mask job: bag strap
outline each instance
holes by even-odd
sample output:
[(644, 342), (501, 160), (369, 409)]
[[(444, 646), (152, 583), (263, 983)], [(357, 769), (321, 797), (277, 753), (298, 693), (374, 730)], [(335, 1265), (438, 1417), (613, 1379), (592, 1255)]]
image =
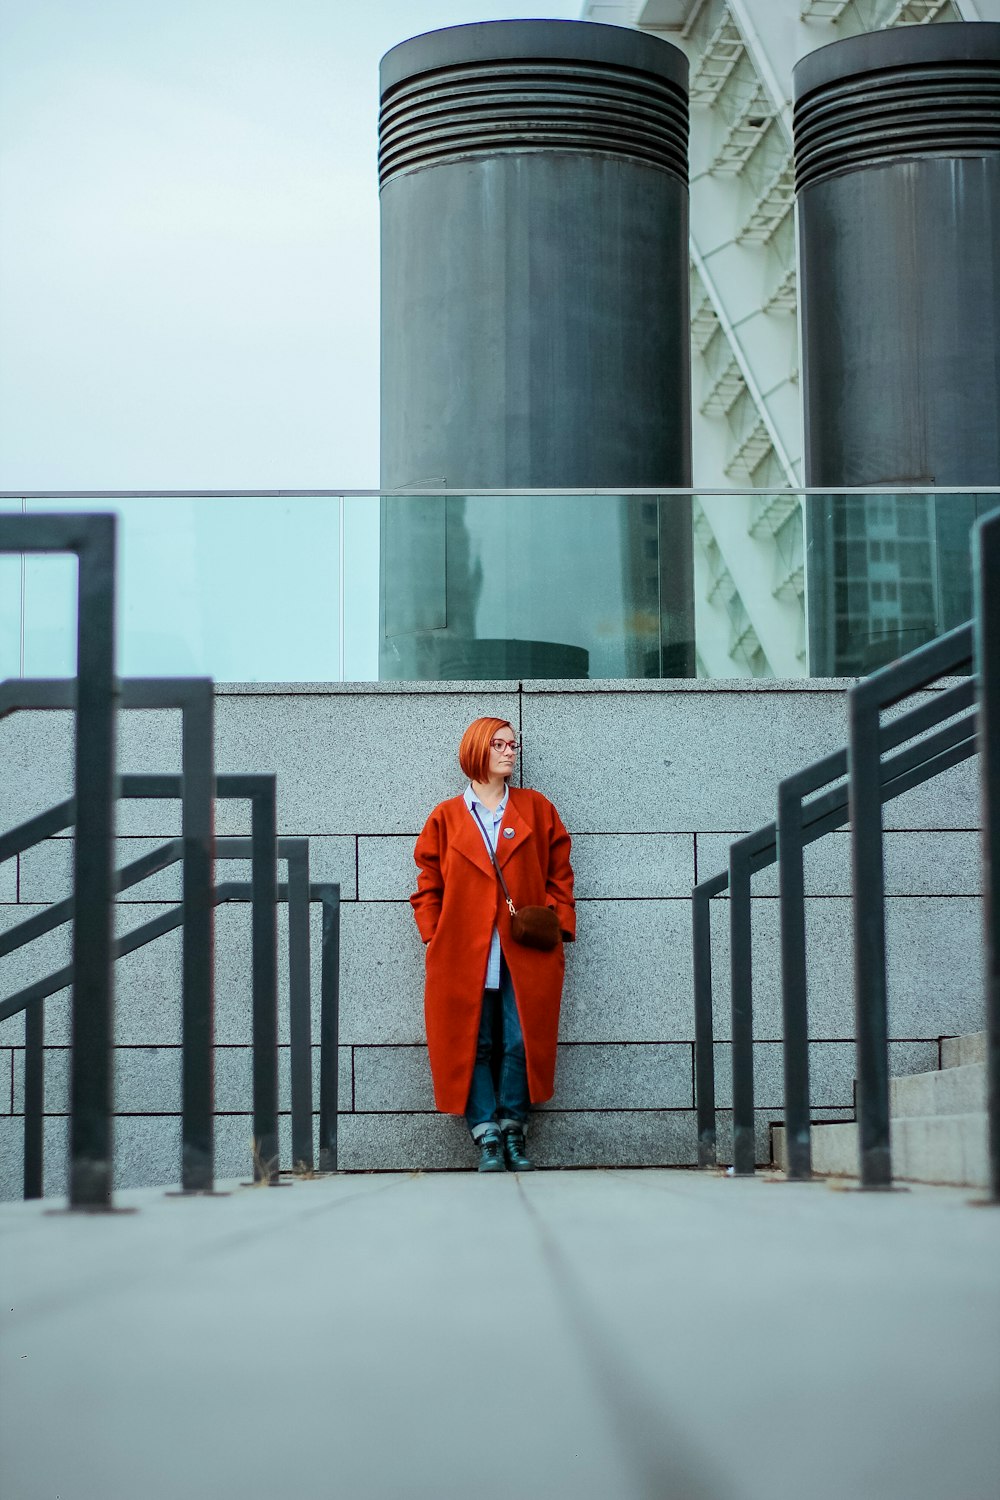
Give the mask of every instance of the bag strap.
[(508, 909), (512, 919), (516, 914), (516, 909), (512, 900), (502, 872), (499, 865), (486, 829), (473, 802), (471, 810), (482, 831), (488, 852), (505, 898)]

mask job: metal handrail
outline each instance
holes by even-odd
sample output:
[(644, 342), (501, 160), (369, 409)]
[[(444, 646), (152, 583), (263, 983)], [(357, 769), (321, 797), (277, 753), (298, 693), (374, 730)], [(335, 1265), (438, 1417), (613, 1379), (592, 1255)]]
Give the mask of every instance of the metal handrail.
[(987, 1056), (988, 1159), (992, 1202), (1000, 1203), (1000, 927), (1000, 727), (1000, 603), (996, 585), (1000, 572), (1000, 517), (993, 515), (980, 522), (973, 534), (973, 578), (975, 609), (975, 640), (976, 676), (979, 692), (980, 775), (982, 830), (984, 928), (984, 974)]
[[(339, 965), (339, 886), (328, 883), (309, 886), (308, 839), (278, 839), (277, 858), (288, 862), (288, 885), (276, 887), (276, 900), (289, 902), (289, 963), (292, 1162), (313, 1168), (310, 975), (308, 906), (311, 901), (336, 902), (338, 916), (332, 927), (324, 916), (324, 955), (334, 942)], [(71, 964), (0, 1002), (0, 1021), (24, 1011), (31, 1025), (30, 1043), (26, 1048), (25, 1109), (25, 1198), (42, 1196), (42, 1101), (44, 1085), (44, 1036), (37, 1022), (45, 999), (73, 982)], [(266, 1042), (270, 1028), (260, 1023), (260, 1013), (271, 1010), (271, 985), (259, 981), (271, 971), (266, 957), (255, 965), (256, 1036), (266, 1038), (255, 1054), (255, 1117), (258, 1122), (266, 1116), (271, 1051)], [(0, 937), (0, 958), (71, 919), (74, 901), (70, 897), (29, 918)], [(115, 873), (115, 891), (123, 891), (178, 862), (185, 854), (184, 839), (172, 839)], [(115, 941), (115, 958), (131, 952), (186, 923), (183, 902)], [(182, 796), (180, 776), (122, 777), (119, 795)], [(218, 796), (240, 796), (253, 789), (264, 800), (266, 817), (275, 794), (274, 777), (252, 778), (257, 787), (248, 787), (246, 777), (219, 777)], [(334, 1062), (333, 1123), (321, 1102), (321, 1157), (327, 1157), (326, 1170), (335, 1170), (336, 1154), (336, 1075)], [(230, 882), (211, 889), (212, 908), (222, 902), (249, 899), (264, 904), (252, 887)], [(254, 856), (254, 838), (218, 839), (216, 858), (243, 859)], [(330, 1067), (323, 1050), (338, 1046), (336, 1018), (331, 1029), (321, 1023), (321, 1094), (330, 1090)], [(258, 1137), (253, 1165), (257, 1180), (274, 1180), (275, 1159), (264, 1156)], [(53, 833), (72, 826), (73, 805), (67, 801), (47, 815)], [(325, 974), (321, 1015), (327, 1014), (331, 1003), (329, 974)], [(32, 846), (17, 829), (7, 836), (19, 850)], [(261, 855), (268, 856), (262, 840), (258, 840), (256, 883), (261, 886)], [(186, 1190), (211, 1191), (212, 1180)], [(185, 1035), (184, 1056), (191, 1050)], [(277, 1130), (275, 1089), (274, 1139)]]
[[(203, 866), (210, 876), (207, 891), (198, 887), (197, 917), (207, 906), (209, 919), (192, 934), (190, 856), (200, 852), (197, 839), (183, 838), (166, 844), (115, 873), (114, 890), (124, 890), (182, 858), (185, 864), (183, 902), (115, 941), (112, 957), (122, 957), (178, 926), (184, 926), (181, 1185), (184, 1192), (211, 1192), (214, 1183), (213, 992), (213, 886), (211, 882), (211, 851)], [(211, 776), (211, 738), (197, 749), (198, 771), (208, 770), (208, 780), (199, 775), (197, 791), (208, 795), (208, 830), (211, 835), (211, 796), (251, 799), (252, 839), (227, 841), (220, 857), (252, 858), (254, 897), (253, 946), (255, 1177), (270, 1177), (277, 1154), (277, 939), (274, 911), (276, 897), (276, 779), (272, 776)], [(42, 1000), (73, 983), (73, 963), (0, 1002), (0, 1020), (26, 1011), (25, 1197), (42, 1195), (42, 1132), (39, 1102), (44, 1088), (44, 1042)], [(184, 775), (123, 776), (115, 789), (119, 797), (158, 797), (190, 802), (191, 755), (185, 755)], [(73, 897), (19, 924), (4, 936), (0, 957), (57, 927), (74, 913)], [(9, 857), (39, 841), (29, 836), (42, 820), (48, 834), (74, 826), (75, 807), (71, 799), (0, 840), (0, 857)], [(294, 966), (297, 1041), (301, 1034), (302, 989), (308, 1013), (308, 922), (297, 921)], [(308, 841), (292, 841), (290, 875), (300, 884), (302, 863), (308, 887)], [(58, 683), (46, 707), (53, 707), (71, 684)], [(296, 1069), (296, 1095), (302, 1094), (302, 1067)], [(165, 701), (172, 685), (168, 681), (157, 696)], [(306, 1103), (311, 1116), (311, 1071)], [(306, 1163), (312, 1166), (311, 1131)], [(304, 959), (299, 947), (304, 934), (306, 948)], [(184, 734), (185, 751), (193, 737)], [(190, 817), (181, 812), (190, 833)]]
[(0, 515), (0, 554), (69, 553), (78, 557), (77, 636), (78, 688), (75, 703), (74, 787), (78, 836), (74, 848), (74, 887), (72, 1029), (69, 1201), (72, 1209), (107, 1210), (112, 1202), (112, 1060), (110, 1046), (113, 1022), (112, 893), (116, 707), (114, 666), (117, 521), (113, 514)]
[(0, 490), (0, 501), (47, 501), (74, 500), (115, 501), (125, 499), (307, 499), (439, 497), (444, 498), (525, 496), (538, 498), (572, 496), (652, 497), (657, 496), (696, 497), (761, 497), (781, 495), (827, 497), (878, 495), (903, 496), (1000, 495), (1000, 485), (945, 485), (889, 483), (860, 486), (790, 486), (670, 487), (559, 487), (453, 488), (430, 486), (409, 486), (389, 491), (380, 489), (334, 488), (257, 488), (237, 489), (191, 488), (125, 490)]
[[(277, 839), (274, 777), (213, 777), (213, 685), (209, 679), (113, 679), (116, 519), (112, 516), (0, 516), (0, 552), (73, 552), (79, 557), (78, 678), (66, 680), (15, 679), (0, 684), (0, 718), (19, 709), (69, 709), (76, 715), (76, 795), (0, 836), (0, 860), (5, 860), (70, 827), (76, 827), (73, 898), (25, 921), (2, 939), (0, 954), (11, 952), (73, 918), (73, 963), (0, 1005), (0, 1017), (25, 1010), (25, 1196), (41, 1195), (43, 1174), (44, 998), (71, 983), (73, 1038), (70, 1114), (70, 1208), (109, 1209), (112, 1202), (112, 1078), (114, 958), (183, 925), (182, 1191), (211, 1191), (214, 1179), (213, 994), (213, 792), (252, 800), (255, 1177), (266, 1177), (277, 1160)], [(296, 1159), (313, 1166), (308, 935), (308, 844), (294, 840), (288, 879), (295, 892), (290, 915), (296, 936), (290, 944), (293, 1048), (293, 1152)], [(113, 724), (116, 707), (182, 709), (182, 776), (115, 778)], [(182, 839), (116, 873), (113, 864), (113, 804), (116, 796), (178, 797), (182, 804)], [(112, 896), (180, 857), (184, 863), (182, 905), (116, 942), (112, 938)], [(336, 1163), (336, 1080), (333, 1076), (334, 1119), (325, 1125), (321, 1158)], [(339, 931), (337, 920), (324, 919), (324, 930)]]
[[(214, 995), (212, 963), (214, 944), (214, 910), (209, 899), (213, 881), (214, 689), (210, 678), (133, 678), (117, 683), (117, 701), (124, 710), (172, 709), (181, 711), (181, 774), (178, 793), (181, 804), (183, 875), (182, 1030), (185, 1043), (182, 1061), (181, 1190), (211, 1191), (214, 1173), (214, 1115), (212, 1053), (214, 1038)], [(80, 692), (77, 679), (16, 679), (0, 684), (0, 718), (20, 710), (73, 710)], [(72, 798), (0, 838), (0, 860), (23, 852), (42, 839), (77, 823), (77, 804)], [(26, 1018), (26, 1061), (32, 1092), (42, 1089), (43, 1011), (33, 1009)], [(0, 951), (9, 952), (67, 920), (74, 910), (74, 901), (62, 905), (63, 917), (43, 914), (13, 930), (23, 936)], [(41, 1195), (41, 1133), (25, 1143), (25, 1196)], [(116, 894), (118, 875), (112, 871), (111, 895)], [(113, 1025), (107, 1036), (112, 1045)]]
[[(292, 1161), (296, 1170), (314, 1168), (311, 1054), (311, 1013), (308, 905), (322, 904), (320, 1036), (320, 1171), (338, 1171), (339, 933), (340, 885), (332, 882), (308, 883), (308, 839), (279, 839), (279, 858), (289, 862), (289, 880), (277, 885), (277, 902), (289, 904), (289, 996), (297, 995), (297, 1005), (290, 1004), (290, 1019), (298, 1012), (298, 1021), (290, 1027)], [(32, 1176), (25, 1167), (25, 1199), (42, 1197), (44, 1063), (25, 1060), (25, 1162), (32, 1161)], [(28, 1016), (41, 1011), (44, 999), (73, 981), (71, 965), (0, 1002), (0, 1021), (23, 1011)], [(116, 941), (116, 958), (131, 952), (184, 925), (183, 905), (179, 904)], [(122, 890), (180, 860), (181, 840), (171, 840), (126, 868), (132, 872), (142, 863), (152, 867), (120, 885)], [(257, 900), (252, 883), (232, 881), (214, 885), (211, 895), (212, 906)], [(255, 1182), (276, 1183), (278, 1161), (264, 1159), (255, 1143), (252, 1168)], [(219, 858), (247, 859), (250, 839), (233, 838), (220, 841)], [(302, 1031), (303, 1000), (307, 1030)]]
[(862, 1187), (873, 1188), (891, 1186), (889, 1058), (885, 938), (883, 835), (880, 788), (880, 763), (884, 731), (880, 719), (881, 712), (948, 673), (973, 669), (973, 628), (971, 621), (855, 684), (848, 692), (849, 791), (854, 928), (854, 983), (857, 1060), (859, 1162)]
[[(730, 935), (734, 1174), (751, 1175), (755, 1172), (750, 881), (754, 873), (778, 861), (780, 869), (782, 980), (786, 1125), (790, 1177), (804, 1179), (811, 1174), (802, 851), (805, 845), (851, 820), (853, 841), (857, 837), (859, 788), (877, 808), (877, 835), (881, 860), (882, 804), (976, 753), (975, 683), (960, 683), (880, 726), (876, 712), (873, 767), (840, 749), (785, 779), (778, 788), (778, 820), (732, 842), (728, 870), (697, 883), (692, 892), (698, 1151), (699, 1166), (715, 1166), (717, 1156), (711, 961), (710, 900), (730, 889)], [(875, 674), (876, 691), (860, 698), (863, 712), (873, 700), (887, 707), (949, 674), (971, 666), (972, 627), (965, 625)], [(855, 883), (855, 944), (858, 940), (858, 900), (873, 901), (870, 890)], [(884, 1038), (885, 1078), (888, 1074), (888, 1034)], [(862, 1158), (862, 1179), (865, 1186), (883, 1185), (867, 1179)], [(884, 885), (880, 883), (876, 899), (882, 912)], [(952, 721), (928, 736), (927, 731), (946, 720)], [(858, 1000), (859, 1007), (869, 1004), (867, 990)], [(906, 747), (883, 759), (884, 752), (901, 745)]]
[[(256, 898), (252, 905), (251, 967), (253, 1062), (254, 1180), (274, 1180), (272, 1167), (279, 1157), (277, 1050), (278, 1043), (277, 978), (277, 838), (276, 777), (272, 774), (223, 774), (215, 776), (215, 797), (251, 801), (251, 854), (252, 882)], [(176, 799), (182, 795), (181, 778), (170, 774), (132, 774), (121, 777), (122, 796)], [(146, 927), (155, 937), (156, 918)]]
[[(849, 807), (847, 783), (804, 801), (846, 770), (847, 754), (842, 750), (784, 779), (778, 786), (777, 843), (778, 847), (782, 1004), (784, 1045), (785, 1120), (789, 1178), (809, 1178), (811, 1172), (803, 847), (833, 827), (843, 826)], [(882, 763), (882, 802), (888, 801), (976, 752), (976, 716), (974, 710), (917, 744)], [(883, 748), (890, 748), (973, 706), (976, 688), (971, 678), (900, 716), (882, 729)]]

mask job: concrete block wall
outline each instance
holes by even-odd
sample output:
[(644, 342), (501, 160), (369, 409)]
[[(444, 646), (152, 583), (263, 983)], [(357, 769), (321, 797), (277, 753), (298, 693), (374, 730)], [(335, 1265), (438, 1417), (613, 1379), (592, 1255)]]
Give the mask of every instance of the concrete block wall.
[[(580, 938), (568, 951), (557, 1094), (532, 1122), (534, 1154), (545, 1165), (686, 1164), (695, 1162), (690, 894), (692, 881), (724, 867), (729, 839), (772, 818), (779, 777), (845, 742), (845, 682), (572, 682), (511, 684), (222, 685), (217, 692), (217, 769), (278, 772), (280, 833), (310, 836), (313, 879), (340, 880), (342, 888), (341, 1160), (345, 1169), (465, 1168), (473, 1162), (463, 1124), (433, 1111), (422, 1024), (422, 948), (409, 910), (413, 841), (432, 805), (463, 787), (454, 752), (465, 724), (482, 712), (509, 717), (525, 744), (519, 776), (555, 800), (573, 836)], [(978, 1030), (982, 1022), (977, 782), (973, 761), (886, 807), (891, 1031), (895, 1071), (935, 1066), (940, 1036)], [(119, 962), (117, 986), (117, 1174), (122, 1185), (176, 1180), (179, 1148), (180, 935), (173, 934)], [(838, 832), (807, 851), (807, 879), (813, 1096), (816, 1119), (848, 1118), (852, 1104), (853, 1046), (848, 837)], [(219, 1175), (245, 1175), (250, 1165), (250, 986), (248, 909), (219, 910), (217, 945)], [(33, 713), (0, 724), (0, 828), (10, 828), (70, 792), (71, 716)], [(769, 1159), (769, 1125), (782, 1115), (776, 883), (773, 870), (755, 877), (754, 921), (759, 1157)], [(69, 891), (71, 840), (66, 837), (0, 867), (0, 930)], [(0, 1192), (19, 1194), (23, 1121), (23, 1024), (18, 1017), (0, 1025)], [(47, 1002), (47, 1192), (60, 1192), (64, 1181), (68, 996)], [(179, 715), (124, 713), (119, 764), (123, 772), (179, 769)], [(724, 1154), (729, 1137), (728, 954), (725, 900), (717, 901), (713, 925), (720, 1136)], [(120, 864), (180, 831), (178, 807), (160, 802), (120, 805)], [(65, 930), (0, 961), (0, 992), (8, 994), (66, 959)], [(121, 931), (150, 918), (180, 893), (175, 870), (130, 890), (117, 911)], [(225, 801), (216, 808), (219, 833), (249, 833), (248, 809)], [(287, 1110), (287, 1030), (282, 992), (282, 1108)], [(314, 914), (314, 992), (318, 1005), (319, 911)], [(219, 878), (245, 877), (246, 867), (227, 862)], [(286, 973), (282, 914), (280, 972)]]

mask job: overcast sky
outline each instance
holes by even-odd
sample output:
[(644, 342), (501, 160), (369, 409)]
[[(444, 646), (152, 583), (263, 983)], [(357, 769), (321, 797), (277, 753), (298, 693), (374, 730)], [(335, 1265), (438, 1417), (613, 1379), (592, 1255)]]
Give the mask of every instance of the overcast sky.
[(478, 0), (0, 0), (0, 488), (375, 487), (378, 482), (378, 214), (376, 152), (379, 58), (391, 45), (418, 32), (471, 21), (539, 15), (576, 19), (581, 0), (542, 0), (541, 4)]

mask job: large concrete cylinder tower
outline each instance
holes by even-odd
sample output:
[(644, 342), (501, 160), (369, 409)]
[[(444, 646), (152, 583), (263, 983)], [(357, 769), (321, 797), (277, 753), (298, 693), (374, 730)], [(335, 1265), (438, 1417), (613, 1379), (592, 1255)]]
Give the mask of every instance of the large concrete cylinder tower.
[[(996, 485), (1000, 477), (1000, 24), (959, 23), (886, 30), (839, 41), (806, 55), (794, 69), (795, 144), (798, 199), (806, 483), (814, 487)], [(968, 530), (979, 508), (975, 497), (934, 500), (902, 496), (809, 502), (808, 543), (811, 666), (815, 673), (863, 672), (955, 623), (968, 613)]]
[(448, 489), (456, 498), (387, 497), (382, 506), (382, 676), (394, 678), (692, 674), (693, 630), (690, 506), (684, 502), (588, 497), (502, 501), (470, 497), (467, 491), (490, 488), (664, 488), (690, 485), (690, 394), (687, 277), (687, 61), (678, 48), (624, 28), (573, 22), (529, 21), (466, 25), (416, 37), (389, 51), (381, 64), (380, 169), (382, 229), (382, 490)]

